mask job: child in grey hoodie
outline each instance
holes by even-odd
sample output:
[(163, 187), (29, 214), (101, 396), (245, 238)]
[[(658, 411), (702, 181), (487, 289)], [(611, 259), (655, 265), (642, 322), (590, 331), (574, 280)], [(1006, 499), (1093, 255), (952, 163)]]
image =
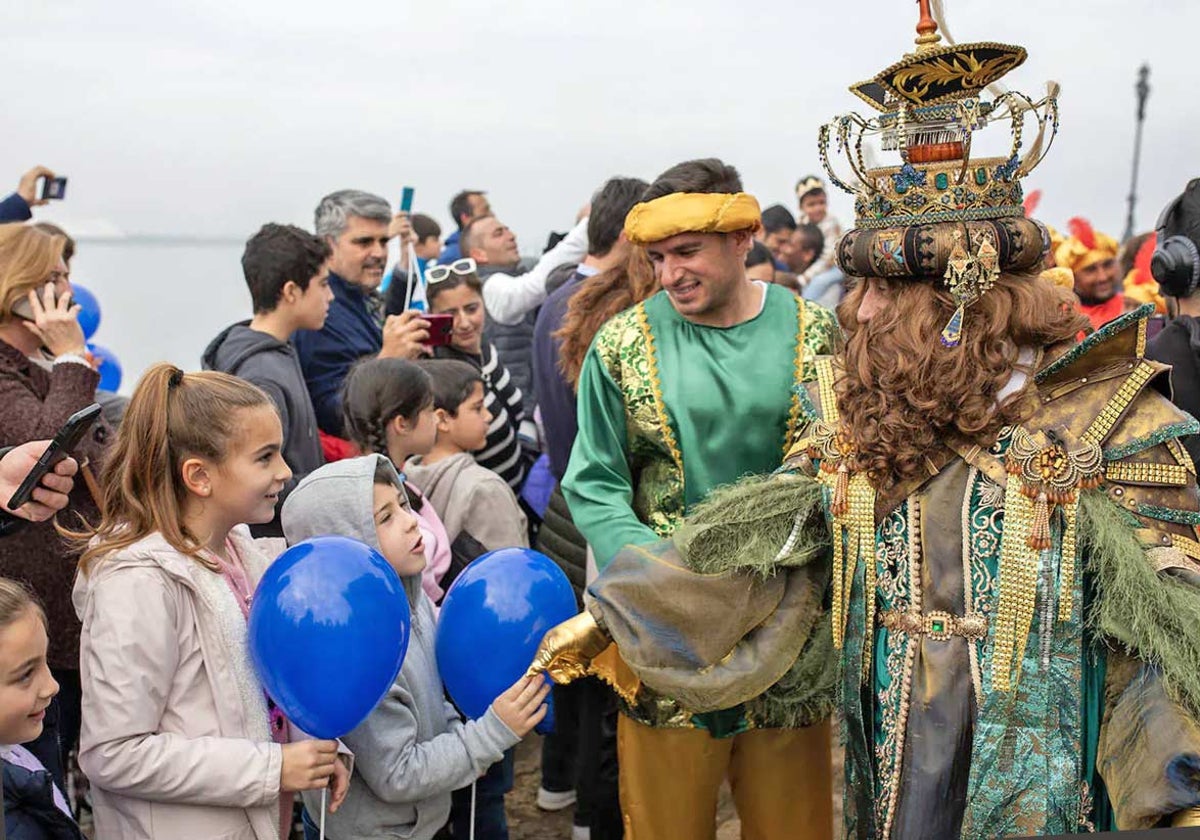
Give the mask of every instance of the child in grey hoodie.
[[(337, 813), (326, 816), (327, 837), (331, 840), (355, 840), (391, 836), (428, 840), (447, 822), (453, 790), (468, 786), (544, 718), (547, 687), (540, 678), (522, 678), (499, 697), (481, 719), (464, 723), (445, 698), (434, 654), (435, 617), (432, 604), (421, 588), (420, 575), (425, 563), (424, 548), (416, 518), (409, 512), (398, 474), (386, 456), (373, 455), (329, 464), (313, 472), (296, 487), (282, 509), (282, 524), (289, 544), (318, 535), (333, 534), (355, 538), (379, 550), (402, 579), (410, 603), (412, 618), (411, 637), (404, 664), (392, 688), (365, 721), (341, 739), (355, 755), (354, 771), (346, 799)], [(318, 814), (320, 795), (304, 798), (309, 813)]]

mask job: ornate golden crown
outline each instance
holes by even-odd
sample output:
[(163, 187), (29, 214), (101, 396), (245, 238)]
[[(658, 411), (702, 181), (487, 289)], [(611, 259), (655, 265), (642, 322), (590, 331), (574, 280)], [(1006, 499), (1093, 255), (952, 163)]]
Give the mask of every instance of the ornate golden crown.
[[(819, 153), (833, 184), (856, 196), (857, 227), (870, 229), (1023, 216), (1021, 179), (1039, 164), (1048, 151), (1059, 126), (1055, 91), (1037, 102), (1018, 92), (1005, 92), (989, 100), (984, 97), (987, 88), (1025, 60), (1027, 52), (1021, 47), (990, 42), (939, 46), (938, 26), (929, 13), (929, 0), (918, 0), (921, 12), (915, 51), (866, 81), (851, 85), (850, 90), (881, 113), (870, 120), (852, 112), (837, 118), (819, 130)], [(1007, 157), (971, 158), (972, 137), (981, 130), (999, 121), (1007, 123), (1013, 139)], [(871, 169), (862, 150), (867, 140), (877, 140), (882, 151), (899, 151), (900, 165)], [(853, 177), (841, 178), (830, 161), (830, 144), (846, 159)], [(1036, 120), (1036, 137), (1022, 155), (1026, 120), (1032, 115)]]

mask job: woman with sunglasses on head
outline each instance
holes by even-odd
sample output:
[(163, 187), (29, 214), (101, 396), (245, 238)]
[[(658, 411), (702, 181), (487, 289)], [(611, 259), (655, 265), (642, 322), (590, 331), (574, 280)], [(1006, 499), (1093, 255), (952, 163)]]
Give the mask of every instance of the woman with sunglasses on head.
[[(71, 415), (95, 402), (99, 376), (90, 363), (84, 335), (76, 316), (79, 309), (72, 299), (64, 253), (66, 237), (27, 225), (0, 224), (0, 448), (53, 437)], [(64, 760), (76, 743), (80, 724), (79, 621), (71, 600), (77, 556), (50, 521), (29, 524), (0, 542), (0, 575), (26, 582), (45, 606), (49, 635), (48, 664), (62, 690), (47, 713), (45, 729), (37, 741), (28, 746), (65, 791)], [(57, 520), (68, 528), (79, 528), (81, 517), (93, 523), (100, 513), (84, 481), (78, 480)], [(78, 462), (90, 461), (91, 472), (96, 472), (113, 435), (105, 420), (98, 419), (73, 453)]]
[(475, 260), (464, 257), (449, 264), (431, 267), (426, 273), (428, 304), (431, 313), (452, 315), (454, 319), (450, 345), (435, 348), (434, 357), (464, 360), (479, 369), (485, 385), (485, 406), (493, 417), (484, 449), (474, 453), (476, 462), (500, 475), (519, 496), (529, 469), (538, 454), (532, 448), (524, 446), (519, 435), (520, 425), (525, 418), (521, 392), (514, 382), (508, 369), (500, 362), (494, 345), (484, 341), (485, 308)]

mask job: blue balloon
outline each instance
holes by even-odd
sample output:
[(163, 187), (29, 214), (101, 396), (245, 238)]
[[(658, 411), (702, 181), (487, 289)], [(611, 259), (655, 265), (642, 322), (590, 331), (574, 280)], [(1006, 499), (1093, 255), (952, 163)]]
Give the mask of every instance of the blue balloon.
[(73, 303), (80, 305), (81, 309), (77, 317), (86, 339), (90, 339), (95, 334), (99, 327), (101, 319), (101, 311), (100, 304), (96, 296), (83, 286), (72, 283), (71, 286)]
[(357, 540), (335, 536), (322, 536), (303, 541), (286, 550), (265, 572), (255, 592), (249, 619), (250, 654), (256, 671), (269, 696), (300, 729), (320, 739), (339, 738), (359, 726), (385, 695), (400, 671), (408, 645), (411, 620), (408, 600), (401, 579), (378, 552)]
[[(471, 563), (454, 582), (443, 601), (436, 634), (436, 655), (440, 675), (455, 704), (470, 718), (480, 718), (496, 698), (518, 680), (529, 667), (539, 644), (546, 631), (577, 614), (576, 598), (566, 575), (552, 560), (535, 551), (523, 548), (511, 548), (490, 552)], [(537, 731), (553, 731), (552, 704)]]
[(115, 354), (111, 350), (96, 344), (88, 343), (87, 348), (93, 355), (99, 359), (99, 367), (100, 381), (98, 387), (103, 390), (114, 392), (119, 390), (123, 376), (123, 369)]

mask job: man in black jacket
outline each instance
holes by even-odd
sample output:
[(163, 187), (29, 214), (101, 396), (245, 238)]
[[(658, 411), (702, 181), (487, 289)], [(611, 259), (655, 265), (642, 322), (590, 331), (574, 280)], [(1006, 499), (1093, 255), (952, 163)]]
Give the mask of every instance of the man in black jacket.
[[(1200, 178), (1190, 182), (1182, 195), (1169, 206), (1160, 219), (1157, 233), (1158, 241), (1152, 270), (1175, 318), (1147, 345), (1146, 357), (1172, 365), (1169, 396), (1175, 404), (1196, 417), (1200, 417), (1200, 261), (1197, 257), (1197, 245), (1200, 241)], [(1193, 461), (1200, 461), (1200, 436), (1192, 434), (1182, 440)]]

